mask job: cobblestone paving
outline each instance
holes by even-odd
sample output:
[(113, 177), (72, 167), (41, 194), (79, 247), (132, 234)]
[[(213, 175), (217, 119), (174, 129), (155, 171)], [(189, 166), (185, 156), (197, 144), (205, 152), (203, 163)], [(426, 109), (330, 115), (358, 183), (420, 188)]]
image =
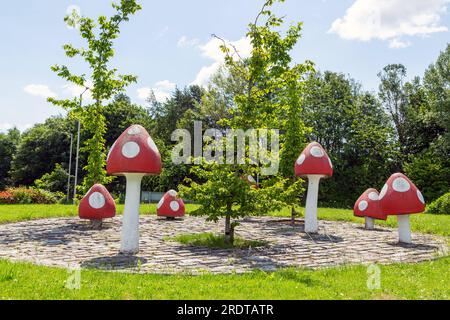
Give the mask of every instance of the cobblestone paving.
[(0, 225), (0, 257), (16, 261), (26, 261), (48, 266), (94, 268), (132, 272), (171, 273), (184, 272), (196, 274), (204, 272), (221, 273), (242, 273), (257, 269), (270, 271), (285, 267), (305, 267), (316, 268), (347, 264), (375, 262), (385, 264), (399, 262), (417, 262), (433, 259), (447, 253), (446, 238), (420, 234), (413, 234), (414, 245), (401, 245), (397, 243), (397, 230), (382, 228), (372, 231), (364, 230), (361, 225), (342, 222), (321, 221), (320, 233), (313, 235), (304, 233), (302, 223), (293, 228), (286, 220), (274, 218), (256, 218), (243, 220), (237, 231), (237, 235), (248, 239), (269, 241), (266, 247), (243, 250), (212, 249), (186, 246), (166, 239), (180, 234), (208, 232), (221, 232), (223, 223), (210, 223), (201, 218), (188, 217), (183, 220), (171, 221), (159, 219), (153, 216), (143, 216), (140, 222), (141, 239), (140, 244), (141, 252), (136, 256), (119, 255), (121, 221), (118, 217), (107, 222), (103, 230), (91, 230), (86, 222), (74, 218), (62, 219), (47, 219)]

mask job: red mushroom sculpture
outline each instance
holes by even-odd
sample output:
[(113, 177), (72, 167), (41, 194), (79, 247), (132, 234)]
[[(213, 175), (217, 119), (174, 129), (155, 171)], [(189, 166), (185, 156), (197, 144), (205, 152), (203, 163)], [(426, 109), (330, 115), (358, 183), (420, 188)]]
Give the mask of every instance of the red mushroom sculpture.
[(295, 164), (295, 176), (307, 177), (309, 182), (308, 187), (305, 214), (305, 232), (312, 233), (316, 233), (318, 230), (317, 213), (317, 206), (318, 194), (320, 179), (324, 178), (331, 177), (333, 173), (333, 169), (332, 162), (323, 148), (319, 143), (313, 142), (308, 145), (298, 158)]
[(141, 182), (143, 177), (147, 175), (159, 175), (161, 171), (162, 167), (161, 157), (157, 147), (147, 131), (141, 125), (133, 125), (126, 130), (116, 141), (111, 148), (107, 160), (107, 170), (108, 174), (126, 177), (126, 195), (122, 229), (121, 248), (121, 252), (130, 254), (139, 252), (139, 209), (141, 197)]
[(374, 219), (382, 220), (387, 220), (387, 215), (382, 212), (380, 205), (379, 198), (379, 192), (375, 189), (371, 188), (367, 190), (359, 197), (354, 206), (354, 215), (358, 217), (365, 217), (365, 228), (369, 230), (374, 229)]
[(398, 220), (399, 242), (404, 243), (411, 243), (410, 218), (410, 214), (420, 213), (425, 210), (425, 200), (419, 189), (404, 175), (400, 173), (394, 173), (388, 180), (382, 189), (379, 196), (380, 204), (383, 213), (389, 215), (396, 215)]
[(96, 184), (89, 190), (80, 203), (78, 210), (79, 216), (82, 219), (86, 219), (91, 221), (93, 228), (101, 228), (103, 219), (115, 217), (116, 213), (116, 206), (114, 200), (108, 191), (104, 186), (100, 184)]
[(172, 219), (179, 217), (183, 217), (185, 214), (185, 206), (183, 200), (179, 197), (177, 192), (174, 190), (169, 190), (163, 197), (159, 202), (157, 206), (157, 216)]

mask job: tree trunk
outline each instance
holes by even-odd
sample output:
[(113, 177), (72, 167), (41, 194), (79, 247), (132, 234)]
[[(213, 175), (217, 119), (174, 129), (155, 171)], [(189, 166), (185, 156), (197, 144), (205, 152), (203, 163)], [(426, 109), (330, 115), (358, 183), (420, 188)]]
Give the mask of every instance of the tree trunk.
[(225, 221), (225, 244), (229, 245), (233, 245), (234, 241), (234, 227), (232, 226), (231, 219), (231, 204), (228, 204), (227, 207), (227, 213)]
[(296, 212), (294, 206), (292, 206), (291, 209), (291, 222), (292, 226), (295, 226), (295, 222)]

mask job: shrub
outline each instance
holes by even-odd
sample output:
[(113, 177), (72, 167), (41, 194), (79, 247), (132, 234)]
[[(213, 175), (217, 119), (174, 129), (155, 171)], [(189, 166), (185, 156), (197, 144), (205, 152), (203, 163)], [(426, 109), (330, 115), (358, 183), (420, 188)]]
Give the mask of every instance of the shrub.
[(428, 206), (427, 211), (428, 213), (437, 214), (450, 214), (450, 192), (448, 192), (436, 200), (430, 205)]
[(10, 188), (3, 192), (0, 192), (0, 204), (54, 204), (58, 202), (58, 195), (45, 190), (32, 188), (22, 188)]
[(11, 192), (7, 191), (2, 191), (4, 192), (0, 192), (0, 204), (10, 204), (14, 203), (13, 194)]
[(34, 183), (36, 188), (53, 192), (65, 192), (67, 189), (68, 172), (59, 164), (56, 164), (55, 168), (51, 173), (47, 173), (43, 175), (40, 179), (37, 179)]

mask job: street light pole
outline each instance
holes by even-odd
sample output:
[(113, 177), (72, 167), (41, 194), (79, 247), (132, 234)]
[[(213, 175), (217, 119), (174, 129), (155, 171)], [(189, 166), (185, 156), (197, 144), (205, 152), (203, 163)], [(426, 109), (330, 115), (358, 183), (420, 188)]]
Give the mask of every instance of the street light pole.
[(68, 175), (67, 188), (67, 203), (69, 203), (70, 199), (70, 189), (71, 171), (72, 161), (73, 139), (73, 135), (71, 132), (70, 137), (70, 144), (69, 161)]
[(80, 139), (80, 120), (78, 120), (78, 129), (77, 138), (76, 157), (75, 169), (74, 182), (73, 203), (74, 205), (76, 202), (76, 201), (77, 189), (76, 191), (78, 180), (77, 182), (78, 176), (78, 171), (79, 157)]
[[(76, 202), (77, 189), (78, 177), (79, 154), (80, 144), (80, 134), (81, 124), (79, 119), (78, 118), (77, 138), (76, 158), (75, 170), (74, 185), (73, 200), (73, 204), (77, 203)], [(83, 94), (90, 89), (86, 87), (84, 91), (80, 95), (80, 108), (82, 108), (82, 104)]]

